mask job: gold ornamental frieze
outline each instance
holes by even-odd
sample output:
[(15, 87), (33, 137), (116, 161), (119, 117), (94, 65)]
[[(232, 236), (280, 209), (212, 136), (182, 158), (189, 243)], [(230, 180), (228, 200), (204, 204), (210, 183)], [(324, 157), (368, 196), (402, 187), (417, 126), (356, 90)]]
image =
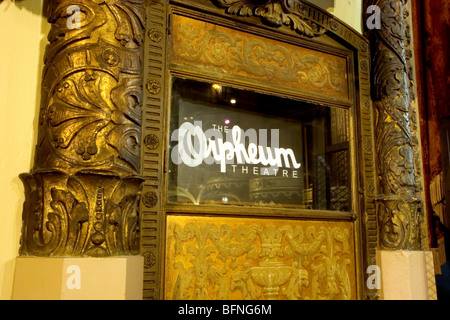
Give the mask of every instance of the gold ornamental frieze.
[(278, 219), (273, 220), (249, 218), (222, 218), (183, 216), (169, 215), (167, 219), (167, 236), (165, 270), (165, 299), (233, 299), (288, 300), (311, 299), (343, 300), (356, 298), (356, 285), (353, 228), (352, 222), (299, 221)]
[(244, 78), (251, 82), (299, 90), (306, 94), (315, 94), (330, 98), (346, 101), (350, 100), (347, 73), (347, 63), (346, 58), (266, 38), (210, 23), (181, 16), (173, 15), (173, 38), (172, 45), (174, 65), (184, 67), (191, 71), (208, 72), (212, 74), (219, 74), (230, 79)]

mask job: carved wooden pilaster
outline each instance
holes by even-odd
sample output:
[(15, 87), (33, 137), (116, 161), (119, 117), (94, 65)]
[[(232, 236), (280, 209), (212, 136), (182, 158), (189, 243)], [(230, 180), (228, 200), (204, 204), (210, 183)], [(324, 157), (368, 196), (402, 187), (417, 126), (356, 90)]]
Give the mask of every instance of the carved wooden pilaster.
[(372, 46), (372, 83), (373, 97), (376, 115), (376, 149), (378, 161), (379, 188), (380, 192), (378, 199), (377, 211), (379, 226), (379, 239), (381, 248), (387, 250), (415, 250), (420, 249), (420, 224), (422, 219), (420, 193), (420, 168), (416, 163), (418, 140), (415, 134), (415, 113), (411, 106), (410, 73), (408, 61), (411, 55), (407, 48), (409, 41), (409, 28), (406, 20), (407, 12), (404, 0), (368, 0), (365, 7), (376, 4), (381, 10), (381, 28), (368, 31)]
[(109, 1), (87, 0), (61, 0), (48, 2), (47, 12), (51, 26), (45, 56), (36, 154), (32, 171), (21, 176), (25, 186), (26, 199), (24, 205), (20, 255), (55, 256), (104, 256), (139, 254), (140, 224), (139, 208), (142, 179), (140, 175), (140, 150), (141, 142), (143, 46), (146, 21), (145, 0), (115, 0)]

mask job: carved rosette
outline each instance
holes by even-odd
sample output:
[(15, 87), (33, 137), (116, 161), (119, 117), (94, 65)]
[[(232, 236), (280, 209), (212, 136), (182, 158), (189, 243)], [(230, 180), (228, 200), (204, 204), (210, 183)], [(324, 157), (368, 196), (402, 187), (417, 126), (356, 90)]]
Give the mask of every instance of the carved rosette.
[(409, 70), (407, 61), (410, 56), (406, 48), (409, 42), (407, 30), (405, 1), (399, 0), (368, 1), (368, 5), (374, 4), (380, 7), (382, 24), (381, 29), (370, 31), (371, 42), (373, 47), (372, 74), (374, 104), (376, 113), (376, 148), (378, 160), (378, 168), (380, 192), (377, 208), (380, 233), (380, 244), (383, 249), (394, 250), (416, 250), (420, 248), (420, 231), (421, 205), (419, 196), (420, 186), (417, 176), (418, 169), (415, 163), (415, 150), (417, 142), (417, 138), (414, 133), (413, 112), (411, 108), (411, 100)]
[(45, 64), (42, 83), (42, 94), (36, 155), (32, 172), (21, 176), (25, 186), (26, 199), (24, 204), (21, 255), (53, 256), (58, 255), (83, 256), (101, 256), (135, 254), (139, 252), (139, 209), (141, 183), (140, 170), (141, 128), (143, 89), (142, 79), (143, 43), (145, 34), (146, 12), (144, 0), (71, 0), (49, 1), (47, 12), (51, 26), (45, 56)]

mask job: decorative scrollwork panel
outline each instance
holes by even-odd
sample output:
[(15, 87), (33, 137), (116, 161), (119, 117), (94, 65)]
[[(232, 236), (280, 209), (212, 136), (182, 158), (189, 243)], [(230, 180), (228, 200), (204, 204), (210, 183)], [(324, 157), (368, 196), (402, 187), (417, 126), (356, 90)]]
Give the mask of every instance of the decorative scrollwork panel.
[(21, 248), (20, 253), (24, 255), (81, 256), (105, 256), (131, 254), (139, 254), (140, 225), (139, 216), (140, 188), (142, 179), (136, 177), (100, 176), (95, 174), (81, 173), (72, 176), (57, 172), (48, 172), (33, 175), (29, 174), (20, 175), (26, 187), (27, 196), (24, 207)]
[(355, 261), (353, 242), (353, 230), (352, 223), (275, 220), (265, 220), (245, 218), (239, 219), (228, 218), (218, 219), (202, 217), (168, 216), (167, 229), (165, 299), (282, 299), (287, 300), (310, 299), (356, 299)]
[(350, 100), (348, 80), (346, 77), (347, 67), (346, 59), (306, 48), (279, 42), (197, 20), (175, 15), (173, 21), (173, 64), (178, 66), (187, 67), (191, 70), (199, 70), (230, 77), (230, 78), (243, 77), (247, 81), (274, 86), (290, 88), (311, 95), (311, 93), (323, 96), (346, 101)]

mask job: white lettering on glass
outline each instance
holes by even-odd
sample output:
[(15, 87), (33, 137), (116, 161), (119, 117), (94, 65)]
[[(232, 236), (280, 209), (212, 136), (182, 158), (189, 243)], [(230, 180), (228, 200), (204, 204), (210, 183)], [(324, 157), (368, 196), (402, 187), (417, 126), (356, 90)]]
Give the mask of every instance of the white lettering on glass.
[[(220, 164), (220, 172), (225, 173), (227, 164), (260, 164), (264, 166), (270, 166), (274, 172), (278, 172), (278, 168), (300, 168), (301, 164), (297, 162), (295, 155), (292, 149), (279, 148), (279, 130), (271, 129), (271, 147), (267, 147), (267, 129), (263, 129), (259, 130), (260, 135), (259, 140), (255, 129), (249, 129), (245, 131), (236, 125), (231, 129), (226, 132), (216, 126), (203, 132), (201, 121), (195, 121), (194, 124), (188, 122), (184, 122), (179, 129), (174, 130), (171, 136), (171, 141), (179, 143), (173, 147), (171, 154), (171, 159), (174, 164), (179, 165), (183, 163), (190, 167), (196, 167), (204, 162), (209, 165), (215, 163)], [(245, 145), (246, 137), (249, 142), (247, 148)], [(226, 140), (224, 138), (223, 133), (225, 133)]]

